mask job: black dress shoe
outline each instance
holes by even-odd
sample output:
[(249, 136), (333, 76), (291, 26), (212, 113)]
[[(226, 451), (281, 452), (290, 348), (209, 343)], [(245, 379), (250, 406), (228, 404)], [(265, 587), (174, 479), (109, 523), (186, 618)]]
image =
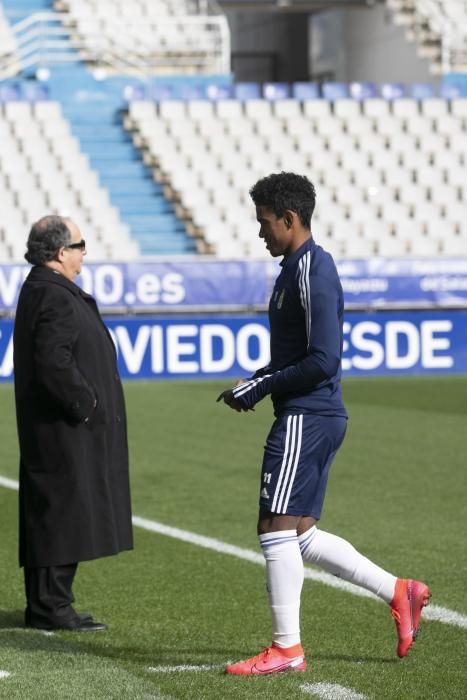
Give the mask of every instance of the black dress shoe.
[(91, 613), (87, 612), (79, 612), (81, 613), (77, 613), (80, 620), (82, 621), (86, 621), (93, 620), (93, 616)]
[(102, 631), (107, 629), (107, 625), (103, 623), (95, 621), (90, 617), (82, 619), (80, 615), (78, 618), (71, 621), (58, 627), (52, 628), (59, 630), (82, 632), (89, 632)]
[(106, 630), (108, 626), (103, 623), (97, 622), (90, 618), (81, 619), (79, 615), (77, 617), (59, 624), (31, 623), (27, 625), (29, 628), (51, 631), (59, 631), (57, 630), (80, 632), (90, 632)]
[[(39, 621), (35, 624), (31, 619), (30, 611), (26, 608), (25, 615), (25, 627), (31, 627), (41, 629), (51, 629), (54, 627), (54, 623), (49, 623), (46, 621)], [(78, 613), (71, 608), (71, 613), (75, 615), (82, 621), (88, 621), (93, 620), (93, 615), (88, 612), (82, 612)]]

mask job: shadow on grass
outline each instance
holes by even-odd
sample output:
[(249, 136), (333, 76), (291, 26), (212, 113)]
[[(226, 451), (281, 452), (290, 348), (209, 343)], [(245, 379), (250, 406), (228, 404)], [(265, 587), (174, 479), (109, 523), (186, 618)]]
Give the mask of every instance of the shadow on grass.
[(314, 653), (312, 659), (319, 661), (341, 661), (360, 664), (363, 663), (371, 663), (396, 664), (400, 663), (400, 659), (393, 657), (383, 657), (375, 655), (363, 655), (357, 656), (349, 654), (324, 654)]
[[(102, 658), (140, 664), (146, 666), (165, 665), (170, 666), (221, 663), (231, 660), (247, 658), (252, 652), (243, 648), (210, 648), (193, 655), (193, 647), (163, 647), (155, 642), (153, 650), (143, 646), (120, 645), (118, 637), (112, 647), (112, 632), (81, 633), (62, 631), (57, 631), (52, 634), (45, 634), (41, 631), (24, 628), (24, 612), (19, 610), (12, 611), (0, 609), (0, 633), (3, 629), (7, 635), (0, 635), (0, 646), (14, 648), (25, 651), (36, 651), (41, 650), (58, 653), (72, 653), (87, 654)], [(329, 654), (314, 653), (312, 659), (316, 661), (329, 662), (341, 661), (356, 664), (366, 663), (393, 664), (401, 663), (398, 658), (373, 655)], [(98, 638), (102, 644), (97, 642), (94, 636), (99, 634)], [(25, 634), (15, 634), (21, 631)]]
[(17, 610), (13, 611), (9, 610), (4, 610), (0, 609), (0, 629), (9, 628), (24, 628), (24, 612)]
[(24, 627), (24, 612), (20, 610), (11, 611), (0, 609), (0, 647), (26, 652), (35, 652), (42, 651), (51, 653), (89, 655), (98, 658), (145, 666), (162, 666), (224, 664), (227, 660), (247, 658), (250, 652), (244, 649), (228, 648), (209, 648), (193, 654), (193, 647), (162, 645), (155, 642), (152, 649), (147, 646), (129, 645), (121, 645), (121, 636), (116, 637), (112, 645), (112, 632), (83, 633), (66, 631), (55, 631), (51, 633)]
[(106, 643), (105, 647), (87, 641), (82, 647), (94, 655), (104, 658), (149, 666), (171, 666), (186, 665), (223, 664), (229, 661), (247, 658), (251, 653), (242, 649), (228, 648), (211, 648), (194, 653), (192, 646), (184, 647), (180, 645), (163, 647), (155, 642), (153, 650), (146, 647), (110, 646)]

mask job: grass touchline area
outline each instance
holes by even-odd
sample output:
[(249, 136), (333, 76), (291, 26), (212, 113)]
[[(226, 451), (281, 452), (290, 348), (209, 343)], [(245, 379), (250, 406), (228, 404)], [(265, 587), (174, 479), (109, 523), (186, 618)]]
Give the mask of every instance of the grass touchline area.
[(24, 581), (18, 565), (18, 461), (13, 385), (0, 385), (0, 485), (0, 589), (0, 671), (0, 698), (7, 700), (229, 700), (285, 700), (301, 698), (387, 700), (462, 700), (467, 686), (465, 657), (467, 606), (466, 592), (465, 525), (467, 518), (467, 482), (464, 474), (467, 377), (346, 378), (343, 383), (344, 399), (350, 416), (346, 438), (332, 465), (321, 528), (349, 540), (360, 552), (394, 575), (425, 580), (432, 590), (433, 602), (424, 610), (420, 636), (407, 659), (397, 659), (395, 627), (388, 607), (368, 598), (342, 594), (343, 581), (308, 567), (301, 602), (301, 633), (308, 671), (261, 678), (231, 678), (223, 672), (225, 664), (250, 657), (270, 642), (270, 615), (267, 602), (264, 563), (256, 535), (259, 477), (264, 442), (273, 418), (269, 399), (260, 403), (254, 413), (238, 414), (215, 402), (226, 383), (221, 381), (189, 381), (125, 382), (135, 540), (135, 551), (80, 564), (74, 588), (76, 610), (87, 610), (108, 625), (108, 631), (85, 636), (67, 632), (44, 633), (24, 628)]
[[(167, 536), (221, 553), (264, 566), (265, 562), (262, 554), (226, 543), (219, 540), (165, 525), (161, 523), (133, 515), (132, 519), (133, 525), (149, 531)], [(318, 571), (306, 565), (304, 571), (304, 577), (331, 587), (362, 597), (370, 598), (378, 602), (382, 602), (380, 598), (368, 591), (324, 572)], [(423, 610), (423, 618), (467, 629), (467, 616), (441, 606), (431, 605)], [(18, 482), (0, 476), (0, 486), (18, 490)]]

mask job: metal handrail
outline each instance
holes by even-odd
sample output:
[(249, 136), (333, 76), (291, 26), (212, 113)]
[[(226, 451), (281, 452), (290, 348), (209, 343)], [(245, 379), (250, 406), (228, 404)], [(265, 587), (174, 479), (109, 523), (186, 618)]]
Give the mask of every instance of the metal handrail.
[[(225, 16), (208, 14), (203, 16), (191, 15), (180, 17), (162, 15), (157, 18), (158, 27), (164, 29), (184, 27), (188, 30), (203, 27), (213, 33), (214, 40), (211, 45), (200, 44), (199, 50), (189, 49), (181, 51), (175, 48), (169, 56), (166, 48), (151, 45), (151, 49), (141, 40), (136, 47), (124, 40), (119, 44), (112, 39), (117, 34), (111, 30), (123, 25), (111, 17), (108, 22), (109, 37), (97, 32), (93, 27), (84, 34), (80, 31), (80, 24), (72, 14), (67, 12), (40, 12), (30, 15), (16, 24), (12, 28), (16, 50), (5, 52), (1, 58), (0, 71), (0, 80), (14, 76), (29, 68), (38, 67), (47, 67), (53, 64), (81, 60), (111, 71), (144, 76), (155, 74), (162, 69), (166, 72), (170, 66), (175, 73), (179, 69), (189, 68), (193, 70), (226, 73), (230, 71), (230, 32)], [(125, 27), (137, 31), (147, 26), (147, 19), (134, 18), (133, 20), (125, 20)], [(173, 55), (178, 50), (178, 55)]]

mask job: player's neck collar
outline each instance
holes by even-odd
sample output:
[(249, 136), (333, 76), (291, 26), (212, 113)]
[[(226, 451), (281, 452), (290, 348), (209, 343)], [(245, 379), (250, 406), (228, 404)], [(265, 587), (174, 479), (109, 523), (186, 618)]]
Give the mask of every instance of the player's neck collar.
[(288, 256), (284, 257), (280, 264), (281, 266), (286, 267), (294, 265), (303, 254), (315, 246), (315, 242), (310, 234), (310, 237), (306, 239), (298, 249)]

